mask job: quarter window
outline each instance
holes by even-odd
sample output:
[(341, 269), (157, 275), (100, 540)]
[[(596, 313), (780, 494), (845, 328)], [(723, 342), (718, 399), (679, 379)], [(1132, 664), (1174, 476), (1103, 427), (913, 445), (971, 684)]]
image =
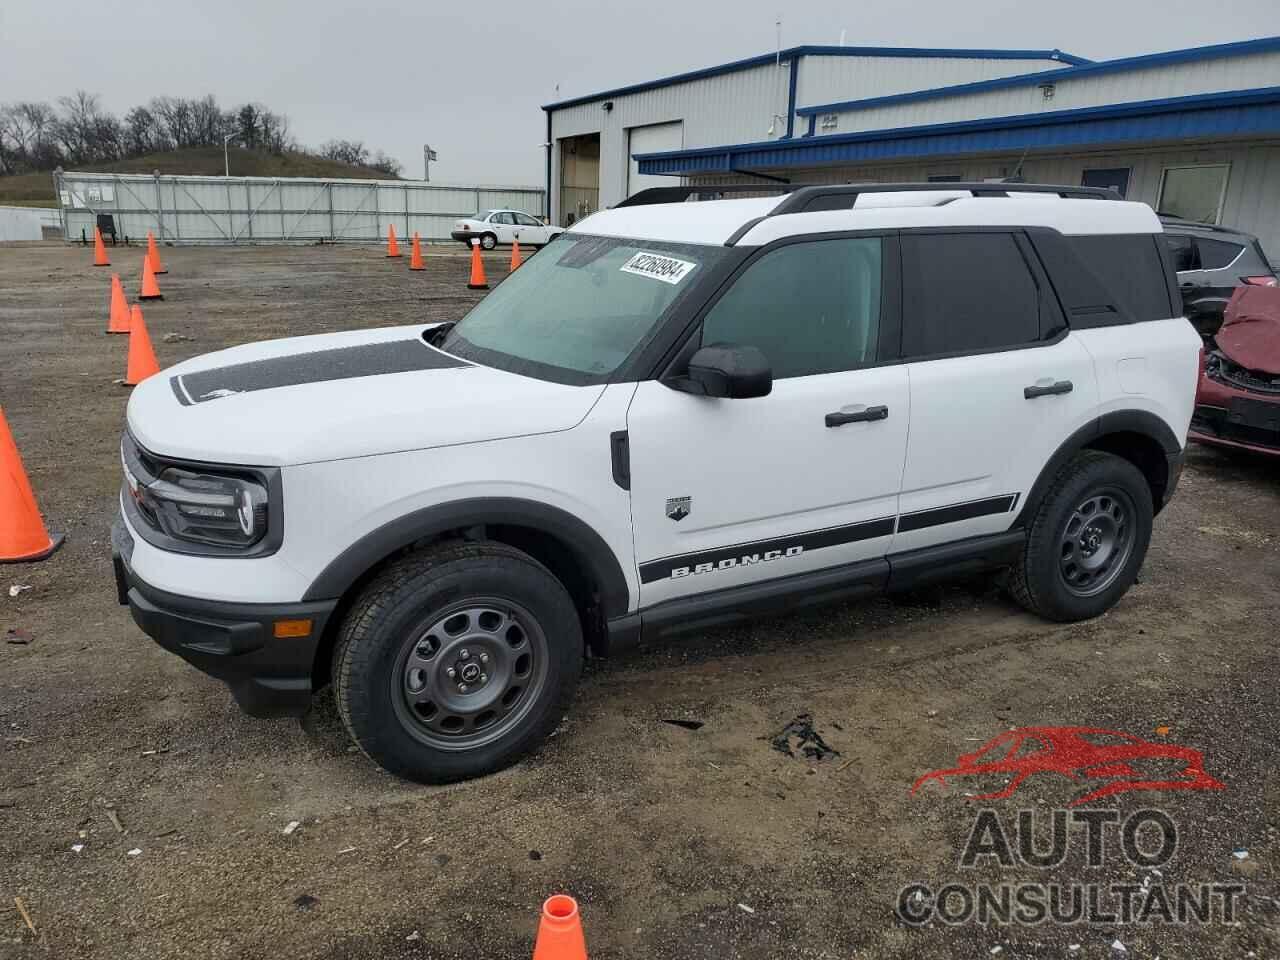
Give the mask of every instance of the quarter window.
[(882, 239), (875, 237), (859, 237), (787, 244), (758, 258), (703, 318), (702, 344), (729, 343), (757, 346), (770, 362), (775, 380), (849, 370), (875, 361), (881, 310)]
[(1014, 236), (1002, 233), (907, 235), (902, 236), (903, 288), (903, 355), (909, 357), (991, 350), (1033, 342), (1040, 338), (1039, 290)]
[(1229, 242), (1205, 238), (1196, 238), (1196, 244), (1199, 249), (1200, 269), (1211, 270), (1221, 269), (1228, 266), (1237, 258), (1244, 249), (1242, 245)]

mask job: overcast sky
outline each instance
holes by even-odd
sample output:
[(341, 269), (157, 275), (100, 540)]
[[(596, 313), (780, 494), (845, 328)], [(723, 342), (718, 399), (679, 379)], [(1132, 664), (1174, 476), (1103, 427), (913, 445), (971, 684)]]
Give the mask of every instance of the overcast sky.
[(1280, 0), (1158, 0), (1062, 0), (1055, 4), (1008, 0), (862, 2), (726, 0), (639, 4), (576, 0), (526, 2), (411, 0), (391, 2), (192, 0), (0, 0), (0, 102), (55, 98), (81, 87), (101, 94), (105, 106), (118, 114), (156, 95), (215, 96), (224, 107), (252, 99), (289, 115), (295, 135), (308, 146), (336, 137), (358, 139), (401, 160), (406, 177), (422, 177), (421, 146), (428, 141), (438, 152), (433, 182), (543, 183), (544, 102), (585, 94), (772, 51), (777, 16), (782, 15), (782, 45), (836, 43), (844, 29), (848, 45), (1055, 48), (1095, 60), (1280, 34)]

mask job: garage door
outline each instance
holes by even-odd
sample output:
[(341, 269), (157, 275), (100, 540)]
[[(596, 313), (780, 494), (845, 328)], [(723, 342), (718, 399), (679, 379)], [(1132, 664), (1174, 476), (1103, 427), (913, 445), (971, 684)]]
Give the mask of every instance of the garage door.
[(682, 121), (629, 128), (629, 168), (627, 196), (629, 196), (643, 189), (656, 186), (671, 186), (680, 184), (679, 178), (667, 176), (641, 175), (638, 171), (638, 164), (634, 157), (638, 154), (682, 149), (683, 145), (683, 132)]

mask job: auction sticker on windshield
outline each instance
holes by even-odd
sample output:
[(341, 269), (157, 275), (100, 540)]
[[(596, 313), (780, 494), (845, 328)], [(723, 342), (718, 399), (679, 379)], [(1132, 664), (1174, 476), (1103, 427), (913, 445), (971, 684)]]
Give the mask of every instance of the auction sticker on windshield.
[(637, 253), (620, 267), (621, 271), (658, 280), (673, 285), (679, 284), (687, 274), (695, 268), (697, 264), (659, 254), (641, 251)]

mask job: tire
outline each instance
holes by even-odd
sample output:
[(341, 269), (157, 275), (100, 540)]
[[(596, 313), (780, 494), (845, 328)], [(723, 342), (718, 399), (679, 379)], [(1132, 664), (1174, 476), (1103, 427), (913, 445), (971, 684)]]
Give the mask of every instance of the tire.
[(555, 729), (570, 705), (583, 662), (583, 639), (577, 611), (562, 584), (540, 563), (518, 550), (494, 542), (464, 543), (455, 541), (403, 558), (378, 574), (355, 601), (342, 626), (332, 665), (335, 699), (344, 724), (360, 750), (390, 773), (423, 783), (448, 783), (504, 769), (535, 748)]
[(1129, 462), (1110, 453), (1083, 451), (1059, 472), (1035, 511), (1022, 557), (1010, 572), (1009, 591), (1021, 605), (1045, 618), (1063, 623), (1096, 617), (1112, 607), (1134, 582), (1145, 558), (1152, 530), (1153, 506), (1150, 489), (1142, 473)]
[(491, 233), (484, 233), (481, 237), (481, 247), (485, 250), (492, 250), (496, 248), (497, 244), (497, 236)]

